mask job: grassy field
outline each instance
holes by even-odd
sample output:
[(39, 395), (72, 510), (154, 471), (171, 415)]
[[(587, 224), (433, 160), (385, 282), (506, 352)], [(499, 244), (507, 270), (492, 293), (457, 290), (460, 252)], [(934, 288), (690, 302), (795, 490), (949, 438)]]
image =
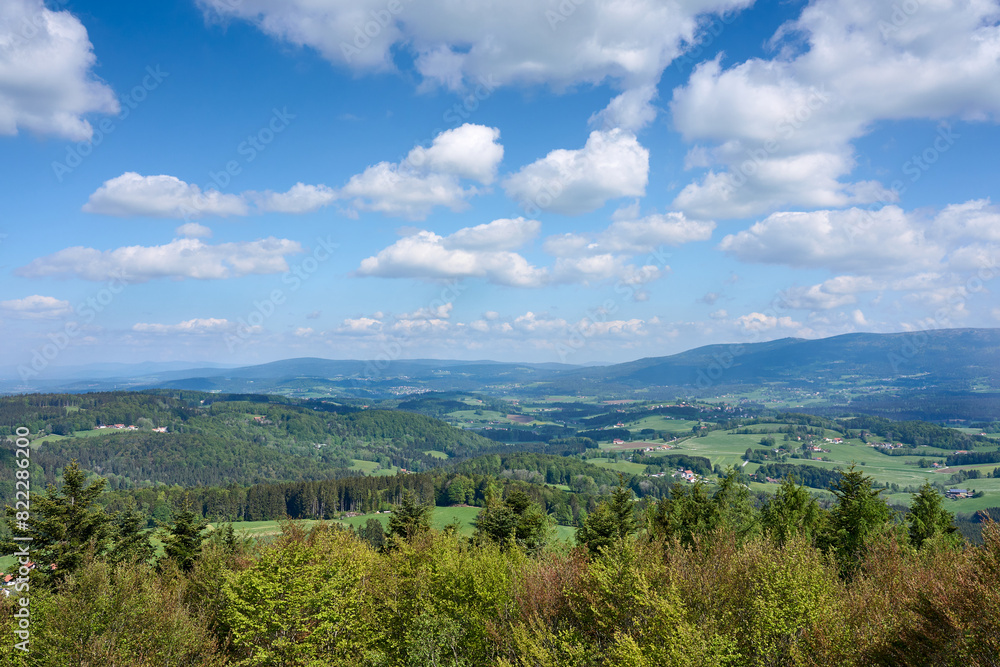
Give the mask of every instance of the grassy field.
[(646, 468), (644, 465), (627, 461), (617, 461), (607, 458), (590, 458), (585, 462), (619, 472), (630, 474), (643, 474)]
[(449, 455), (445, 452), (436, 450), (429, 450), (422, 452), (426, 455), (431, 456), (438, 459), (448, 459)]
[(690, 433), (693, 427), (701, 422), (678, 419), (673, 419), (660, 415), (650, 415), (633, 422), (626, 422), (628, 427), (632, 430), (652, 429), (660, 431), (668, 431), (674, 433)]
[(365, 474), (373, 474), (379, 466), (378, 462), (355, 459), (351, 459), (353, 464), (349, 469), (352, 470), (359, 471)]
[[(1000, 479), (990, 478), (967, 480), (959, 484), (952, 484), (947, 481), (958, 469), (952, 468), (939, 472), (931, 468), (919, 468), (920, 460), (942, 460), (949, 452), (940, 449), (941, 456), (932, 458), (913, 456), (889, 456), (856, 440), (848, 440), (839, 444), (819, 442), (820, 447), (830, 451), (812, 454), (830, 460), (788, 459), (787, 463), (798, 465), (810, 465), (829, 469), (846, 468), (855, 463), (876, 481), (886, 484), (897, 484), (901, 489), (921, 486), (924, 481), (941, 482), (950, 487), (964, 488), (985, 492), (983, 497), (947, 501), (946, 506), (951, 512), (972, 512), (989, 507), (1000, 506)], [(759, 442), (761, 435), (734, 434), (720, 430), (711, 432), (703, 437), (690, 438), (669, 452), (708, 457), (712, 464), (723, 467), (743, 465), (742, 456), (747, 448), (756, 449), (762, 448)], [(908, 493), (901, 492), (885, 496), (891, 502), (908, 506), (912, 497)], [(988, 464), (978, 467), (984, 474), (992, 471), (998, 464)], [(758, 466), (750, 463), (742, 470), (752, 474)], [(783, 444), (782, 436), (774, 433), (777, 445)], [(760, 485), (766, 490), (773, 492), (774, 485)], [(832, 438), (835, 434), (827, 431), (826, 436)]]

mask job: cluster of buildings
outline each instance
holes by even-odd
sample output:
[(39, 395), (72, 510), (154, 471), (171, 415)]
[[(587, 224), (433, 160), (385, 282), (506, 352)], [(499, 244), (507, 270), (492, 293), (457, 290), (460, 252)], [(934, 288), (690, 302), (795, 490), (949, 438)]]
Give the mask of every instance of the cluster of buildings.
[[(140, 430), (138, 426), (133, 425), (117, 424), (111, 425), (97, 425), (95, 429), (105, 429), (124, 430), (133, 431)], [(166, 433), (167, 429), (166, 427), (153, 427), (152, 432)]]

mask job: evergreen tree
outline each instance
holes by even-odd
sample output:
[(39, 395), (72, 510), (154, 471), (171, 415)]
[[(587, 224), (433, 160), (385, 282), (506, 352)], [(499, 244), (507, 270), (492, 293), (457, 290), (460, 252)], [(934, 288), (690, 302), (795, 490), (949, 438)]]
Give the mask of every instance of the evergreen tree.
[(610, 500), (601, 502), (586, 518), (576, 534), (577, 543), (586, 546), (592, 555), (596, 555), (612, 545), (618, 540), (627, 538), (636, 531), (636, 524), (632, 491), (624, 484), (624, 478), (620, 476), (619, 483)]
[(113, 546), (108, 554), (108, 560), (113, 563), (121, 563), (148, 562), (155, 554), (155, 548), (149, 540), (149, 534), (145, 531), (146, 525), (146, 518), (136, 510), (134, 500), (126, 509), (116, 514), (113, 520)]
[(804, 486), (796, 484), (793, 477), (787, 477), (776, 493), (768, 499), (761, 511), (761, 522), (764, 532), (779, 544), (783, 544), (794, 535), (801, 535), (811, 540), (816, 538), (823, 525), (824, 515), (815, 498), (811, 496)]
[(741, 470), (730, 467), (722, 477), (718, 489), (714, 495), (712, 501), (716, 509), (715, 514), (715, 524), (732, 531), (739, 539), (745, 539), (757, 532), (759, 526), (757, 512), (751, 499), (748, 483)]
[(395, 538), (409, 540), (419, 534), (427, 532), (430, 526), (431, 505), (418, 503), (411, 491), (407, 490), (403, 494), (400, 505), (396, 506), (393, 510), (389, 520), (389, 534)]
[(369, 518), (364, 526), (359, 526), (357, 530), (359, 538), (368, 542), (374, 549), (379, 550), (384, 549), (386, 538), (385, 533), (381, 522), (377, 519), (373, 518)]
[[(103, 491), (107, 480), (99, 478), (86, 486), (86, 475), (75, 460), (64, 468), (61, 488), (50, 485), (45, 493), (32, 497), (31, 515), (26, 522), (28, 531), (18, 529), (14, 508), (6, 507), (7, 521), (12, 533), (32, 537), (31, 548), (32, 556), (42, 571), (48, 571), (51, 564), (55, 565), (55, 576), (61, 578), (77, 570), (84, 561), (86, 555), (101, 556), (108, 550), (111, 534), (111, 518), (96, 501)], [(5, 546), (4, 553), (13, 553), (15, 543), (11, 542)]]
[(550, 521), (541, 506), (533, 502), (524, 491), (516, 490), (509, 493), (507, 499), (501, 502), (492, 484), (487, 495), (487, 504), (477, 517), (474, 540), (487, 540), (503, 545), (515, 544), (530, 552), (536, 552), (542, 549), (548, 541), (550, 530)]
[(941, 535), (951, 538), (957, 536), (957, 529), (953, 523), (954, 515), (943, 507), (943, 498), (939, 492), (931, 486), (926, 480), (918, 493), (913, 494), (906, 520), (909, 527), (909, 538), (914, 547), (921, 548), (925, 541), (937, 535)]
[(833, 486), (832, 490), (837, 499), (837, 503), (830, 513), (829, 533), (827, 539), (829, 548), (833, 549), (837, 555), (843, 571), (848, 574), (853, 571), (871, 540), (878, 532), (886, 528), (891, 516), (891, 510), (881, 496), (883, 489), (873, 488), (873, 481), (853, 464), (846, 472), (842, 472), (840, 480)]
[(196, 515), (188, 505), (182, 509), (174, 512), (172, 522), (163, 538), (164, 546), (164, 556), (175, 561), (181, 570), (188, 571), (193, 567), (195, 561), (200, 554), (204, 537), (203, 533), (208, 523)]

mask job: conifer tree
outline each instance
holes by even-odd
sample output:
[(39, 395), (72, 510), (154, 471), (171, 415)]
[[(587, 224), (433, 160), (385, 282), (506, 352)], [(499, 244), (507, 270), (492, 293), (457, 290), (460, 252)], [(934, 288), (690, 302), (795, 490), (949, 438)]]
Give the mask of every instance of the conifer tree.
[(167, 531), (163, 539), (164, 545), (164, 556), (175, 561), (178, 567), (184, 571), (189, 571), (200, 554), (204, 537), (203, 533), (207, 525), (206, 521), (198, 516), (191, 510), (189, 505), (185, 505), (181, 510), (174, 512), (172, 523), (168, 526)]
[(884, 489), (874, 489), (873, 480), (852, 464), (831, 489), (838, 500), (830, 515), (829, 545), (837, 555), (843, 571), (848, 574), (853, 571), (873, 537), (887, 526), (892, 512), (881, 495)]
[(909, 527), (909, 538), (914, 547), (921, 548), (925, 541), (937, 535), (952, 537), (956, 536), (957, 530), (953, 523), (953, 514), (943, 507), (943, 498), (939, 492), (931, 486), (929, 482), (925, 481), (919, 492), (913, 495), (906, 521)]
[(795, 535), (801, 535), (811, 540), (815, 539), (821, 529), (824, 519), (823, 511), (804, 486), (796, 484), (792, 477), (785, 479), (778, 491), (768, 499), (761, 511), (761, 521), (764, 532), (778, 544), (782, 544)]
[[(74, 459), (63, 471), (61, 488), (50, 485), (44, 494), (32, 495), (31, 515), (26, 522), (27, 530), (22, 530), (14, 519), (16, 513), (9, 506), (6, 511), (8, 523), (13, 533), (32, 537), (31, 553), (42, 571), (50, 571), (49, 566), (55, 565), (54, 575), (60, 578), (77, 570), (88, 555), (101, 556), (108, 550), (112, 533), (111, 518), (96, 501), (105, 488), (106, 480), (100, 477), (87, 486), (85, 473)], [(12, 553), (13, 543), (5, 545), (5, 553)]]
[(403, 493), (401, 504), (393, 509), (389, 522), (389, 535), (401, 539), (410, 540), (417, 535), (427, 532), (430, 527), (430, 520), (431, 506), (426, 504), (418, 503), (411, 491), (407, 490)]

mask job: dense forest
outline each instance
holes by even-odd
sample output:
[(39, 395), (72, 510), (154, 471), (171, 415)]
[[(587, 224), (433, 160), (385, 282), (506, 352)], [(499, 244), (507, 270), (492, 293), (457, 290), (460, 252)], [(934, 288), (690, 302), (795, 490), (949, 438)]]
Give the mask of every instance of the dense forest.
[[(1000, 654), (1000, 525), (985, 519), (981, 546), (968, 546), (957, 533), (940, 495), (928, 485), (913, 495), (907, 516), (900, 522), (861, 469), (846, 470), (832, 487), (836, 502), (825, 510), (800, 486), (787, 481), (758, 509), (736, 473), (725, 476), (717, 486), (675, 485), (667, 495), (639, 509), (624, 481), (609, 490), (577, 529), (575, 546), (552, 543), (549, 523), (539, 505), (518, 488), (487, 485), (485, 506), (470, 537), (429, 528), (429, 507), (413, 492), (401, 490), (386, 530), (375, 520), (353, 531), (322, 523), (307, 530), (288, 522), (277, 539), (262, 542), (240, 537), (228, 524), (211, 531), (189, 508), (175, 508), (161, 532), (164, 553), (156, 557), (131, 508), (109, 513), (100, 502), (104, 486), (71, 464), (64, 471), (60, 487), (37, 497), (31, 522), (34, 558), (42, 565), (30, 577), (30, 643), (17, 645), (18, 598), (0, 600), (3, 665), (69, 665), (442, 665), (708, 666), (821, 665), (993, 665)], [(526, 458), (515, 464), (538, 470), (549, 461)]]

